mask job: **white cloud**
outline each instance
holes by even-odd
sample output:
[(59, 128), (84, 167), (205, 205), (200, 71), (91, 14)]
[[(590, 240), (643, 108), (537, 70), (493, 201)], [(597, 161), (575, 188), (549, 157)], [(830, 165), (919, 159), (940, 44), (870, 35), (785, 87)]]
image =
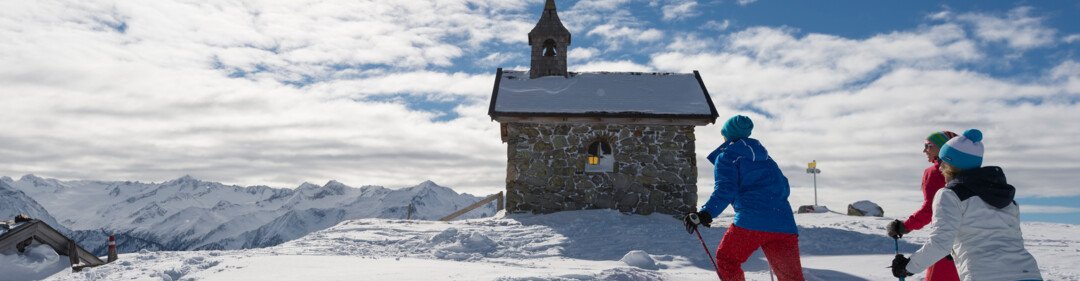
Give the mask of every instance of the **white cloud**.
[(599, 53), (598, 49), (590, 47), (580, 47), (578, 48), (570, 48), (568, 51), (568, 59), (572, 62), (570, 63), (577, 62), (581, 62), (586, 61), (592, 58)]
[(700, 15), (700, 13), (697, 9), (698, 5), (697, 1), (691, 0), (683, 1), (667, 4), (662, 7), (663, 20), (669, 21), (690, 18)]
[[(855, 40), (823, 34), (809, 34), (798, 39), (791, 30), (760, 27), (751, 28), (725, 36), (723, 44), (726, 49), (714, 48), (713, 52), (700, 53), (700, 49), (680, 50), (654, 54), (651, 63), (663, 71), (687, 71), (695, 69), (711, 69), (705, 81), (727, 86), (721, 89), (709, 90), (718, 95), (713, 100), (726, 103), (739, 104), (767, 98), (808, 95), (841, 88), (876, 74), (887, 65), (898, 64), (916, 67), (945, 67), (982, 58), (972, 41), (964, 37), (964, 32), (954, 25), (947, 24), (925, 28), (912, 32), (899, 32), (879, 35), (863, 40)], [(688, 46), (702, 46), (708, 43), (697, 43)], [(921, 51), (911, 53), (914, 48)]]
[(1072, 60), (1067, 60), (1055, 67), (1050, 72), (1050, 77), (1056, 81), (1063, 83), (1064, 92), (1075, 94), (1080, 92), (1080, 63)]
[(650, 42), (658, 41), (664, 38), (664, 34), (660, 30), (653, 28), (642, 29), (624, 26), (619, 26), (612, 24), (602, 24), (595, 27), (586, 34), (589, 35), (597, 35), (603, 37), (605, 41), (622, 42), (628, 41), (633, 43)]
[(361, 99), (372, 96), (401, 94), (432, 95), (444, 100), (458, 98), (467, 98), (474, 102), (483, 102), (491, 95), (490, 91), (494, 81), (494, 68), (491, 73), (474, 74), (460, 73), (449, 73), (428, 71), (402, 72), (390, 73), (356, 79), (344, 79), (315, 84), (307, 87), (307, 92), (327, 98), (334, 99)]
[[(1059, 94), (1059, 85), (1028, 85), (996, 80), (982, 75), (954, 70), (922, 70), (902, 68), (893, 71), (865, 87), (828, 92), (810, 97), (787, 98), (759, 103), (761, 108), (777, 114), (770, 124), (778, 127), (765, 135), (773, 135), (773, 144), (788, 148), (789, 157), (777, 158), (814, 159), (835, 167), (830, 173), (845, 186), (867, 183), (871, 186), (864, 189), (875, 189), (904, 186), (904, 171), (911, 175), (918, 175), (925, 163), (917, 147), (923, 137), (933, 131), (947, 129), (959, 132), (968, 128), (978, 128), (983, 130), (987, 147), (986, 164), (1004, 166), (1011, 183), (1019, 187), (1018, 194), (1023, 196), (1064, 195), (1076, 193), (1065, 183), (1080, 167), (1076, 164), (1080, 156), (1057, 155), (1058, 160), (1044, 162), (1040, 159), (1055, 158), (1052, 147), (1069, 146), (1069, 139), (1080, 135), (1079, 128), (1061, 128), (1061, 123), (1042, 120), (1068, 120), (1080, 117), (1079, 106), (1073, 103), (1048, 100), (1041, 106), (1011, 104), (1011, 100), (1049, 98)], [(1056, 132), (1034, 142), (1024, 136), (1050, 130)], [(813, 150), (796, 149), (813, 146)]]
[(673, 41), (665, 47), (669, 50), (686, 53), (713, 51), (722, 44), (720, 41), (713, 38), (704, 38), (698, 34), (694, 33), (686, 33), (673, 36)]
[(607, 50), (619, 50), (629, 46), (636, 47), (643, 45), (654, 43), (664, 38), (664, 34), (661, 30), (647, 27), (652, 23), (640, 19), (634, 15), (632, 8), (627, 6), (630, 1), (598, 1), (594, 4), (589, 1), (581, 1), (570, 10), (565, 12), (560, 12), (560, 18), (570, 31), (575, 34), (582, 34), (586, 36), (597, 36), (601, 38), (600, 42), (605, 45)]
[(927, 15), (928, 20), (929, 19), (936, 20), (945, 20), (949, 19), (954, 15), (950, 12), (952, 11), (945, 10), (938, 12)]
[(1080, 78), (1080, 64), (1076, 61), (1071, 60), (1067, 60), (1056, 66), (1052, 69), (1050, 73), (1052, 78), (1059, 79)]
[[(501, 155), (484, 152), (500, 149), (496, 129), (485, 116), (486, 104), (479, 102), (462, 104), (453, 110), (463, 116), (447, 123), (432, 122), (433, 113), (411, 110), (403, 104), (379, 102), (358, 102), (347, 99), (327, 98), (324, 92), (358, 90), (349, 83), (326, 85), (300, 90), (237, 79), (225, 79), (208, 75), (194, 75), (149, 69), (108, 73), (109, 75), (126, 74), (142, 82), (98, 89), (92, 94), (38, 85), (5, 85), (0, 88), (5, 103), (15, 102), (23, 106), (6, 110), (0, 114), (5, 121), (0, 126), (5, 131), (0, 156), (5, 159), (4, 173), (35, 173), (65, 178), (89, 178), (163, 180), (185, 174), (234, 183), (292, 186), (300, 182), (336, 179), (351, 182), (405, 186), (427, 178), (464, 187), (489, 186), (501, 182), (494, 178), (475, 177), (481, 171), (495, 173)], [(438, 90), (436, 84), (416, 83), (408, 79), (432, 76), (450, 81), (448, 89), (470, 80), (427, 74), (384, 78), (383, 88), (373, 91)], [(396, 82), (413, 82), (418, 88), (393, 89)], [(476, 167), (467, 172), (455, 167)], [(184, 85), (158, 86), (174, 84), (178, 78)]]
[(722, 21), (710, 20), (706, 22), (706, 23), (702, 25), (702, 28), (718, 31), (724, 31), (731, 27), (731, 21), (727, 19), (725, 19)]
[(621, 6), (630, 2), (629, 0), (592, 0), (588, 1), (580, 1), (576, 2), (574, 6), (569, 10), (579, 10), (602, 11), (610, 11), (618, 9)]
[(571, 32), (576, 34), (586, 31), (589, 27), (598, 23), (607, 22), (617, 22), (627, 24), (638, 24), (639, 20), (633, 16), (629, 9), (626, 5), (631, 2), (628, 0), (598, 0), (594, 1), (578, 1), (569, 9), (559, 9), (560, 19), (563, 23)]
[[(1079, 149), (1080, 128), (1064, 120), (1080, 120), (1080, 72), (1076, 62), (1067, 61), (1042, 74), (1044, 78), (1028, 83), (964, 70), (965, 65), (986, 61), (975, 40), (955, 24), (945, 23), (912, 30), (888, 33), (857, 40), (822, 34), (795, 36), (795, 32), (780, 28), (754, 27), (722, 37), (713, 51), (696, 48), (672, 48), (653, 55), (650, 65), (661, 71), (700, 71), (723, 120), (734, 114), (747, 114), (756, 122), (754, 137), (761, 139), (788, 176), (794, 188), (791, 200), (794, 205), (811, 204), (810, 177), (804, 174), (805, 163), (816, 159), (824, 173), (817, 178), (825, 204), (840, 209), (857, 200), (867, 199), (880, 203), (890, 214), (906, 215), (918, 207), (919, 178), (927, 163), (920, 151), (922, 138), (931, 132), (944, 129), (959, 132), (972, 127), (985, 131), (987, 149), (986, 164), (1003, 166), (1011, 183), (1018, 187), (1018, 196), (1076, 196), (1078, 191), (1070, 184), (1080, 171), (1080, 155), (1059, 153)], [(719, 126), (706, 126), (697, 130), (698, 156), (703, 157), (721, 142)], [(701, 165), (699, 169), (699, 194), (711, 192), (712, 165)]]
[(736, 2), (740, 5), (745, 6), (753, 3), (759, 1), (757, 0), (736, 0)]
[(1009, 47), (1020, 50), (1024, 50), (1052, 45), (1055, 41), (1056, 30), (1043, 26), (1043, 18), (1031, 16), (1032, 7), (1019, 7), (1012, 10), (1003, 18), (980, 13), (969, 13), (956, 15), (956, 20), (974, 25), (975, 35), (980, 39), (991, 42), (1003, 42)]
[[(166, 180), (185, 174), (232, 183), (292, 186), (304, 181), (321, 182), (332, 178), (359, 184), (406, 186), (427, 179), (464, 189), (501, 185), (502, 179), (480, 175), (500, 173), (504, 155), (488, 152), (501, 150), (496, 127), (485, 114), (493, 80), (490, 73), (443, 73), (423, 69), (445, 65), (485, 42), (522, 44), (533, 19), (520, 18), (526, 3), (506, 1), (472, 1), (468, 3), (426, 3), (405, 1), (349, 2), (230, 3), (218, 5), (168, 2), (42, 2), (9, 3), (0, 8), (0, 38), (18, 38), (0, 46), (5, 63), (0, 69), (0, 130), (7, 132), (0, 137), (0, 173), (14, 175), (29, 173), (72, 179)], [(393, 94), (419, 95), (431, 105), (368, 101), (366, 97)], [(461, 116), (449, 121), (431, 121), (448, 110)], [(430, 108), (442, 101), (457, 101), (448, 108)], [(305, 81), (312, 83), (300, 88), (282, 83)]]
[(1071, 44), (1080, 41), (1080, 34), (1072, 34), (1067, 36), (1065, 36), (1062, 40), (1063, 42)]
[(512, 53), (494, 52), (482, 58), (475, 63), (478, 65), (488, 67), (498, 66), (502, 66), (506, 62), (523, 56), (524, 55)]

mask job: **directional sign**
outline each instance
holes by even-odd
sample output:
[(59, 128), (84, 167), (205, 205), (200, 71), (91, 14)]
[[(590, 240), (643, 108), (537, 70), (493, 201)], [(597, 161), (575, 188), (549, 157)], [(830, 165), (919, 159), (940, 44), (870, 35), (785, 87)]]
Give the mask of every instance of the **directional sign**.
[(816, 166), (816, 160), (813, 161), (808, 163), (808, 168), (806, 169), (807, 173), (812, 174), (817, 174), (821, 173), (820, 169), (817, 169)]

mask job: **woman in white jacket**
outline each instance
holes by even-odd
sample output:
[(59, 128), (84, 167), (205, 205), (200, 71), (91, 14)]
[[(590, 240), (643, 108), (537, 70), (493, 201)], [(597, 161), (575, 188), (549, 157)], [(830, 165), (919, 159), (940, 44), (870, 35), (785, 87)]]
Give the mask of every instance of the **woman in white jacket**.
[(934, 196), (930, 240), (909, 258), (898, 255), (894, 258), (892, 270), (895, 277), (909, 276), (921, 271), (952, 252), (960, 277), (964, 280), (1041, 280), (1041, 275), (1034, 257), (1024, 248), (1019, 218), (1019, 209), (1014, 200), (1015, 188), (1007, 183), (1001, 168), (992, 166), (981, 167), (983, 154), (982, 133), (974, 129), (970, 129), (946, 143), (939, 153), (942, 162), (941, 168), (948, 184)]

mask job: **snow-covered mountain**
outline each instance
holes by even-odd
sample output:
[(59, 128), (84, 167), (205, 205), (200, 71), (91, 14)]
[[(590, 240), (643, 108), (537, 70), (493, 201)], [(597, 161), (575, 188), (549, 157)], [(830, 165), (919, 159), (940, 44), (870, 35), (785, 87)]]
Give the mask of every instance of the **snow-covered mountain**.
[[(101, 230), (116, 233), (120, 252), (134, 252), (142, 249), (159, 250), (232, 249), (263, 247), (276, 245), (331, 226), (348, 219), (378, 218), (434, 220), (482, 199), (468, 194), (460, 194), (427, 180), (416, 186), (399, 189), (390, 189), (378, 186), (350, 187), (335, 180), (321, 185), (305, 183), (294, 189), (255, 186), (243, 187), (199, 180), (188, 176), (161, 183), (86, 181), (62, 181), (27, 175), (16, 181), (7, 177), (0, 179), (1, 183), (28, 197), (14, 200), (40, 203), (62, 225), (72, 230), (73, 238), (86, 248), (98, 254), (104, 254), (106, 238)], [(495, 204), (489, 204), (459, 218), (474, 218), (494, 215)]]
[(9, 220), (20, 214), (25, 214), (33, 218), (39, 219), (47, 223), (63, 233), (70, 233), (71, 231), (59, 224), (55, 218), (43, 207), (36, 201), (21, 191), (14, 188), (7, 183), (12, 181), (8, 177), (0, 178), (0, 220)]

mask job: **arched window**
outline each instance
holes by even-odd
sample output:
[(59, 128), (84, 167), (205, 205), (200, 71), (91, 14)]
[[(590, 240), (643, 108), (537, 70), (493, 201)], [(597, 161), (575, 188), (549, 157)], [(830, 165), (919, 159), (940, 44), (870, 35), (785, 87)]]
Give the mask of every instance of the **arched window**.
[(587, 146), (587, 156), (585, 168), (585, 172), (613, 172), (614, 160), (612, 147), (607, 140), (595, 140)]
[(544, 46), (544, 51), (543, 56), (550, 57), (557, 56), (555, 40), (551, 39), (547, 39), (544, 43), (543, 48)]
[(602, 155), (611, 155), (611, 147), (606, 141), (598, 140), (593, 142), (589, 145), (588, 150), (589, 155), (597, 156)]

